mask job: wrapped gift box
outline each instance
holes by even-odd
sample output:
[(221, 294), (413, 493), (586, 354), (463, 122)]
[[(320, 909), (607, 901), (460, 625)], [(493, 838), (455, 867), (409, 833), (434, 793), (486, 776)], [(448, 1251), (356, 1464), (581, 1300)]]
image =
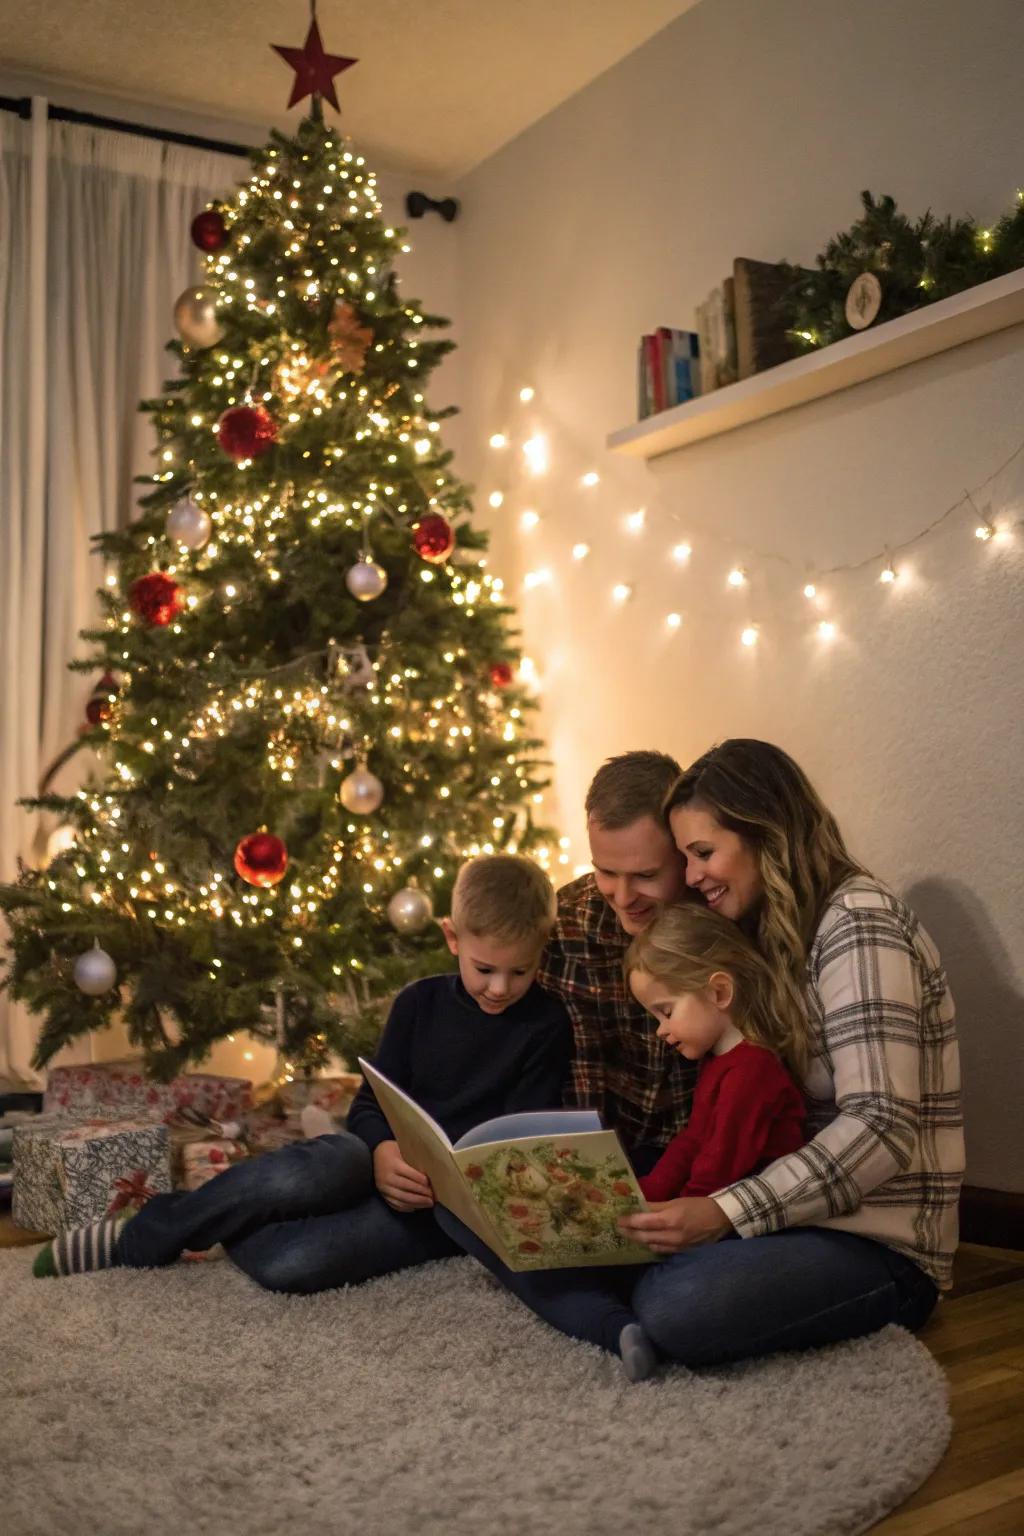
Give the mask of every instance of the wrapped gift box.
[(103, 1115), (110, 1111), (166, 1120), (185, 1108), (211, 1119), (236, 1120), (252, 1106), (252, 1084), (247, 1080), (210, 1074), (185, 1074), (165, 1084), (146, 1077), (141, 1061), (128, 1060), (52, 1068), (49, 1072), (43, 1105), (44, 1113), (76, 1112)]
[(246, 1156), (246, 1150), (240, 1142), (229, 1140), (212, 1140), (187, 1143), (180, 1148), (181, 1168), (180, 1177), (175, 1180), (183, 1188), (189, 1190), (198, 1189), (212, 1178)]
[(309, 1104), (316, 1105), (328, 1112), (338, 1123), (342, 1123), (363, 1080), (360, 1073), (344, 1073), (339, 1075), (307, 1078), (298, 1077), (281, 1085), (278, 1090), (278, 1098), (286, 1113), (299, 1112)]
[(54, 1234), (136, 1206), (153, 1194), (171, 1190), (168, 1130), (152, 1120), (127, 1117), (86, 1117), (62, 1115), (42, 1115), (15, 1127), (13, 1141), (13, 1189), (12, 1218), (18, 1226)]

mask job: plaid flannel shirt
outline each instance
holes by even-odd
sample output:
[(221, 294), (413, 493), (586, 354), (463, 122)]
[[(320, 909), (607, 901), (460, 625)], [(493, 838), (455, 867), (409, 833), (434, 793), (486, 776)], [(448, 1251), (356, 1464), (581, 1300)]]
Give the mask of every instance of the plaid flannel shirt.
[(572, 1072), (565, 1098), (568, 1105), (598, 1109), (606, 1126), (619, 1130), (628, 1149), (645, 1142), (662, 1148), (684, 1125), (689, 1115), (697, 1069), (657, 1039), (655, 1023), (628, 991), (622, 964), (630, 939), (590, 874), (560, 888), (556, 926), (542, 958), (538, 979), (544, 989), (562, 998), (572, 1021), (574, 1038)]
[(808, 960), (808, 1001), (815, 1034), (814, 1051), (803, 1087), (809, 1110), (809, 1145), (713, 1196), (742, 1237), (762, 1235), (795, 1225), (811, 1225), (851, 1232), (885, 1244), (915, 1261), (943, 1290), (949, 1287), (958, 1231), (958, 1202), (964, 1163), (959, 1061), (952, 1000), (935, 947), (911, 911), (870, 877), (855, 877), (836, 889), (820, 924)]

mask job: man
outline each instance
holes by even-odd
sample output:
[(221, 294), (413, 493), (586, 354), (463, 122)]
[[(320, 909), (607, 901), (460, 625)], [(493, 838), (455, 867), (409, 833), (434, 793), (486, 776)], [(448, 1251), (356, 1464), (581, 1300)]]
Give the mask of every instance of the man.
[(573, 1022), (574, 1043), (572, 1075), (565, 1102), (599, 1110), (605, 1124), (618, 1130), (639, 1172), (646, 1172), (688, 1118), (696, 1069), (658, 1039), (651, 1019), (629, 993), (623, 971), (623, 957), (632, 936), (650, 925), (662, 905), (686, 898), (685, 865), (660, 812), (665, 798), (680, 775), (680, 767), (668, 754), (637, 750), (609, 759), (596, 773), (584, 803), (594, 872), (560, 888), (556, 926), (544, 954), (538, 979), (544, 988), (562, 998)]

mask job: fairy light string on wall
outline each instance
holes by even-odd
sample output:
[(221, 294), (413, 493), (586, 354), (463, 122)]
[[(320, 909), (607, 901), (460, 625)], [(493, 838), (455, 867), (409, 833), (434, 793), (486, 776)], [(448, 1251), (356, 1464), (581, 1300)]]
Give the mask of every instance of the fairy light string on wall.
[[(689, 565), (698, 544), (721, 552), (729, 558), (721, 578), (724, 591), (740, 592), (750, 588), (758, 567), (773, 565), (793, 574), (795, 591), (811, 609), (820, 608), (836, 578), (847, 577), (874, 569), (881, 587), (894, 587), (901, 581), (901, 561), (943, 526), (959, 518), (979, 544), (1010, 545), (1024, 524), (1024, 519), (981, 510), (986, 491), (1024, 454), (1024, 440), (973, 492), (967, 488), (946, 508), (904, 540), (882, 546), (858, 560), (813, 568), (775, 550), (764, 550), (706, 529), (668, 545), (665, 564), (681, 569)], [(535, 429), (520, 443), (528, 477), (546, 474), (551, 465), (547, 436)], [(548, 553), (545, 564), (527, 570), (521, 581), (525, 592), (555, 584), (557, 569)], [(640, 582), (620, 578), (608, 588), (609, 604), (618, 608), (643, 592)], [(592, 555), (595, 545), (594, 535), (581, 539), (566, 544), (565, 563), (578, 565)], [(646, 507), (622, 513), (621, 529), (635, 536), (648, 531), (649, 513)], [(759, 620), (742, 622), (735, 633), (740, 644), (748, 649), (757, 645), (766, 626)], [(810, 630), (824, 641), (833, 640), (841, 631), (836, 619), (819, 617), (810, 619)], [(520, 531), (529, 536), (544, 520), (543, 511), (532, 506), (519, 514)], [(589, 492), (601, 482), (597, 470), (585, 470), (574, 477), (579, 491)], [(490, 435), (489, 447), (505, 450), (512, 444), (512, 435), (503, 429)], [(665, 613), (662, 622), (669, 631), (679, 630), (686, 615), (674, 609)], [(509, 500), (511, 492), (509, 485), (491, 492), (493, 505)], [(668, 523), (683, 524), (684, 518), (669, 508), (663, 515)], [(533, 387), (519, 392), (524, 403), (535, 399)], [(531, 489), (532, 500), (538, 500), (535, 488)], [(742, 550), (742, 561), (734, 558)]]

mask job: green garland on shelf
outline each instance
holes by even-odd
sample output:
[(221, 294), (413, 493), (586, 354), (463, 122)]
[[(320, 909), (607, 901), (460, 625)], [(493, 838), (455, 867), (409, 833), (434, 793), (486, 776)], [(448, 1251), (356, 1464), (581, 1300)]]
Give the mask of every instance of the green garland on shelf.
[(875, 274), (881, 284), (882, 300), (875, 326), (1024, 266), (1024, 191), (1018, 191), (1016, 206), (991, 227), (983, 227), (970, 217), (938, 219), (928, 211), (915, 222), (899, 211), (893, 197), (862, 193), (863, 214), (849, 229), (836, 235), (817, 258), (818, 271), (782, 263), (792, 283), (780, 302), (796, 355), (810, 352), (857, 333), (846, 318), (846, 298), (852, 282), (864, 272)]

